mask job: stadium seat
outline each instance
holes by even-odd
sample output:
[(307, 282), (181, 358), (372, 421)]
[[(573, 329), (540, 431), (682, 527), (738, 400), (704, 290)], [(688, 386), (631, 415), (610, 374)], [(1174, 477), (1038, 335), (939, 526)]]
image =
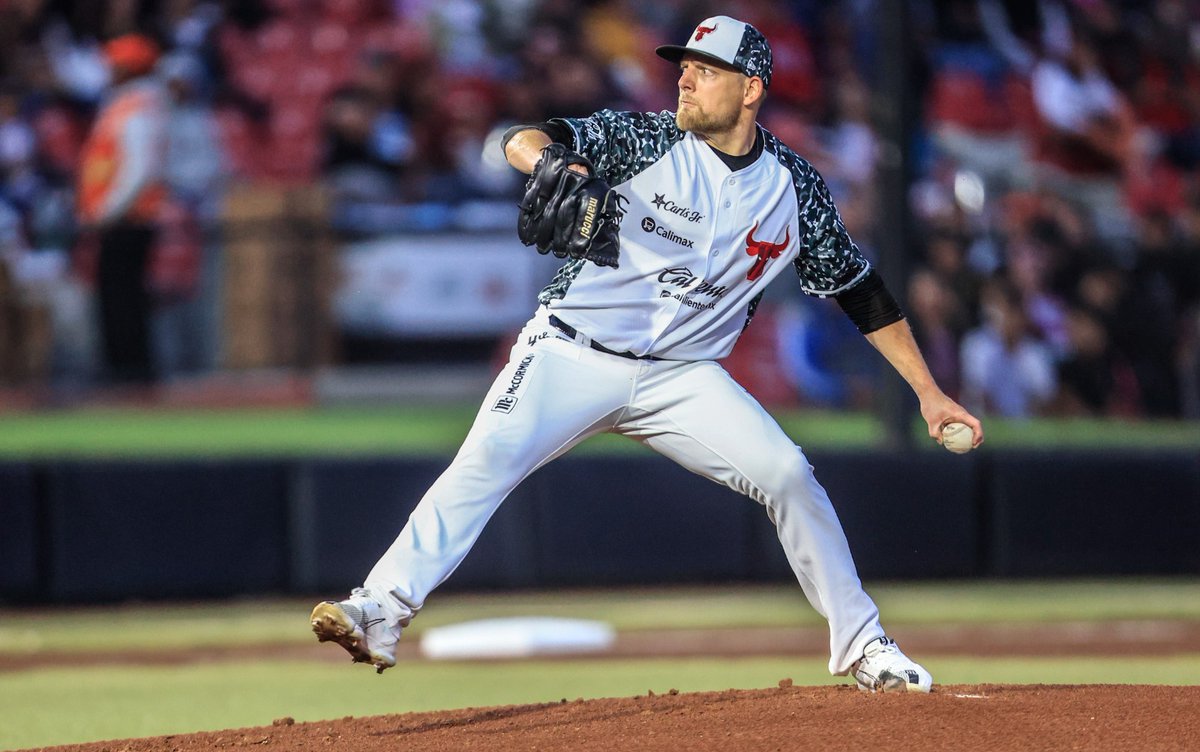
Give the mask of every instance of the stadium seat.
[(731, 376), (762, 404), (769, 407), (795, 406), (798, 402), (798, 396), (790, 385), (790, 381), (783, 372), (784, 367), (780, 357), (777, 343), (775, 318), (769, 310), (760, 310), (755, 316), (753, 324), (746, 328), (733, 351), (722, 363)]
[(323, 60), (331, 58), (335, 59), (343, 57), (350, 53), (351, 43), (351, 34), (349, 28), (342, 24), (328, 21), (317, 23), (310, 31), (308, 44), (315, 57)]
[(308, 38), (301, 23), (284, 19), (276, 19), (264, 25), (256, 35), (257, 52), (265, 59), (277, 62), (283, 59), (297, 60), (306, 57), (308, 50)]
[(236, 69), (236, 81), (247, 94), (257, 99), (269, 99), (278, 86), (279, 72), (274, 66), (264, 62), (255, 62)]
[(373, 16), (379, 15), (379, 10), (383, 4), (369, 0), (319, 0), (320, 12), (323, 18), (348, 27), (362, 25), (371, 20)]
[(33, 125), (37, 138), (40, 155), (64, 173), (70, 173), (77, 161), (85, 136), (85, 132), (82, 122), (65, 106), (51, 106), (43, 109), (36, 115)]
[(222, 107), (214, 111), (224, 152), (227, 156), (235, 173), (244, 176), (252, 176), (257, 173), (258, 165), (256, 157), (260, 152), (259, 144), (247, 119), (240, 111), (229, 107)]
[(935, 122), (955, 124), (974, 132), (992, 134), (1009, 132), (1015, 129), (1016, 123), (1007, 106), (1005, 86), (991, 87), (982, 76), (968, 71), (944, 70), (934, 76), (927, 102), (928, 117)]

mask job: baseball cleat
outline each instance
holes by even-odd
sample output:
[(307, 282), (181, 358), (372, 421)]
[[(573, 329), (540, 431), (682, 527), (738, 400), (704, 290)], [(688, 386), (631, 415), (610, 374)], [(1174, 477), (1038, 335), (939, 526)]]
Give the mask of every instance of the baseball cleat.
[(932, 677), (928, 671), (904, 655), (894, 641), (884, 636), (871, 641), (865, 649), (863, 657), (850, 668), (859, 690), (874, 692), (912, 691), (929, 693), (932, 687)]
[(312, 629), (320, 642), (332, 641), (342, 646), (351, 656), (354, 662), (368, 663), (376, 667), (378, 674), (395, 665), (395, 649), (400, 633), (399, 626), (389, 625), (380, 604), (363, 587), (353, 590), (349, 599), (342, 601), (327, 601), (317, 604), (311, 615)]

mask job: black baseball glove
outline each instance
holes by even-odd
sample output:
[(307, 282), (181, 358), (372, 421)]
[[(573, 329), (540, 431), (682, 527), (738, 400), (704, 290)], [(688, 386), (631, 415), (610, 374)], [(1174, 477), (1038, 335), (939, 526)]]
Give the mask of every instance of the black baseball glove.
[[(545, 148), (527, 183), (518, 218), (518, 237), (526, 246), (535, 245), (541, 254), (552, 252), (559, 258), (586, 259), (600, 266), (617, 267), (619, 254), (619, 224), (624, 213), (621, 203), (624, 199), (603, 180), (592, 176), (594, 168), (586, 158), (558, 143), (552, 143)], [(582, 165), (589, 171), (587, 176), (570, 169), (570, 165)]]

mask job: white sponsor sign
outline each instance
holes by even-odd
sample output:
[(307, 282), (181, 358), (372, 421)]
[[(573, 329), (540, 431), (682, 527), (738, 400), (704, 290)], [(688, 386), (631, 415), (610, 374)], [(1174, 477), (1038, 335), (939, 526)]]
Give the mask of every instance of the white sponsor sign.
[(507, 333), (520, 326), (535, 312), (537, 292), (548, 283), (560, 261), (520, 245), (514, 235), (503, 237), (471, 235), (434, 235), (393, 237), (348, 244), (340, 252), (340, 281), (333, 300), (339, 324), (346, 332), (370, 336), (471, 336)]

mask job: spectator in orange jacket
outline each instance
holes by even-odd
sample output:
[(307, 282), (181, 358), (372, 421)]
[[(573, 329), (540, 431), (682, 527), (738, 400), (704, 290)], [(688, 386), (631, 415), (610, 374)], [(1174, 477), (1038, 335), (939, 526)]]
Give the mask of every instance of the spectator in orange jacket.
[(79, 179), (79, 212), (83, 225), (99, 232), (98, 297), (103, 349), (108, 379), (117, 383), (150, 383), (154, 377), (150, 340), (151, 301), (145, 282), (148, 260), (157, 236), (157, 223), (165, 196), (164, 182), (166, 101), (162, 87), (151, 75), (159, 55), (158, 47), (145, 36), (129, 34), (111, 40), (103, 48), (112, 70), (114, 87), (100, 110), (82, 152)]

